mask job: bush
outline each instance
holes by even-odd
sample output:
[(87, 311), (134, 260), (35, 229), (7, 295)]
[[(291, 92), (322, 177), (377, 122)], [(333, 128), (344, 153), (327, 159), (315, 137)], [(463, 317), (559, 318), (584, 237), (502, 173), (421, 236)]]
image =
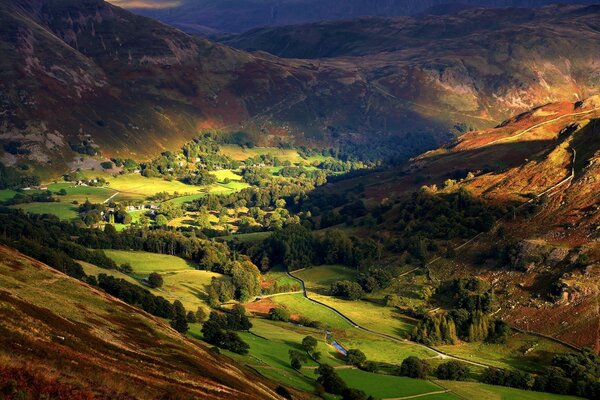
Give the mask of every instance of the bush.
[(269, 319), (273, 320), (274, 321), (278, 321), (289, 322), (290, 320), (290, 315), (289, 311), (283, 308), (271, 308), (269, 312)]
[(164, 282), (162, 276), (156, 272), (152, 272), (148, 277), (148, 282), (149, 286), (153, 288), (157, 288), (162, 287)]
[(337, 297), (343, 298), (349, 300), (358, 300), (364, 296), (364, 292), (362, 288), (358, 283), (345, 280), (333, 283), (331, 287), (331, 294)]
[(351, 349), (347, 351), (346, 358), (346, 362), (351, 365), (355, 366), (359, 366), (365, 362), (366, 361), (366, 357), (364, 353), (360, 350), (358, 349)]
[(105, 161), (100, 164), (103, 169), (112, 169), (113, 167), (113, 163), (110, 161)]
[(427, 362), (418, 358), (414, 356), (410, 356), (404, 359), (398, 371), (399, 375), (408, 377), (413, 378), (421, 379), (425, 379), (428, 375), (430, 371), (430, 367)]

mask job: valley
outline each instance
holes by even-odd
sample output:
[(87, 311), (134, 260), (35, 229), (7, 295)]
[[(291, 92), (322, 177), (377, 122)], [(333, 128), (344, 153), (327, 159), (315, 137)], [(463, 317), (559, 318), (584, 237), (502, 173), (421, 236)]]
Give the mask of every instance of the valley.
[(190, 400), (194, 399), (459, 400), (599, 399), (600, 395), (600, 90), (598, 78), (599, 6), (587, 1), (558, 5), (536, 2), (468, 1), (463, 3), (351, 1), (212, 2), (17, 0), (0, 2), (0, 239), (0, 400)]
[[(492, 225), (483, 214), (473, 213), (482, 221), (437, 240), (431, 227), (424, 236), (431, 244), (380, 244), (394, 228), (386, 222), (378, 236), (369, 233), (379, 225), (373, 210), (384, 207), (385, 221), (394, 221), (397, 208), (376, 196), (383, 186), (399, 207), (414, 207), (401, 195), (418, 189), (397, 178), (384, 178), (395, 169), (372, 173), (367, 170), (376, 166), (358, 161), (342, 161), (339, 154), (302, 149), (250, 148), (218, 144), (210, 134), (183, 145), (181, 151), (165, 153), (149, 162), (115, 159), (105, 171), (81, 170), (64, 176), (69, 182), (57, 180), (29, 190), (2, 190), (5, 203), (17, 202), (4, 212), (20, 209), (31, 214), (18, 216), (30, 220), (37, 214), (53, 214), (81, 231), (95, 231), (94, 236), (77, 234), (79, 243), (102, 252), (99, 256), (56, 243), (67, 254), (79, 254), (80, 278), (119, 297), (127, 292), (113, 291), (103, 274), (173, 303), (178, 301), (188, 315), (187, 334), (192, 340), (205, 340), (203, 322), (215, 307), (227, 315), (243, 304), (251, 326), (237, 335), (249, 347), (240, 354), (225, 348), (221, 352), (269, 379), (303, 392), (315, 392), (317, 362), (309, 358), (298, 370), (290, 365), (290, 355), (302, 350), (303, 337), (316, 337), (320, 363), (330, 364), (345, 383), (377, 398), (461, 398), (462, 393), (501, 396), (502, 390), (491, 386), (432, 381), (398, 376), (398, 364), (407, 359), (426, 360), (432, 371), (451, 360), (466, 366), (470, 378), (486, 382), (486, 370), (515, 371), (533, 376), (542, 374), (555, 356), (571, 354), (582, 345), (549, 332), (541, 332), (504, 311), (514, 300), (507, 288), (495, 284), (491, 315), (504, 316), (515, 327), (498, 343), (466, 339), (425, 339), (419, 337), (424, 321), (432, 321), (450, 310), (445, 287), (472, 267), (467, 264), (501, 229), (510, 229), (530, 218), (519, 214), (546, 196), (550, 198), (576, 185), (581, 168), (563, 143), (575, 144), (581, 140), (573, 126), (575, 119), (582, 133), (598, 111), (592, 98), (569, 112), (566, 104), (551, 105), (511, 120), (486, 135), (483, 143), (479, 132), (465, 135), (454, 144), (416, 158), (402, 169), (416, 169), (428, 179), (421, 202), (437, 189), (442, 203), (462, 194), (460, 186), (501, 208), (487, 210)], [(482, 167), (476, 160), (490, 161), (488, 149), (514, 141), (524, 145), (532, 139), (532, 146), (522, 147), (523, 154), (532, 148), (546, 170), (551, 164), (566, 171), (553, 181), (541, 182), (535, 197), (499, 196), (499, 189), (482, 191), (482, 182), (499, 182), (495, 174), (514, 178), (511, 168), (481, 174), (453, 183), (439, 183), (444, 189), (433, 188), (453, 171), (437, 166), (451, 164), (461, 169), (460, 162), (447, 160), (471, 152), (468, 163), (473, 172)], [(345, 362), (344, 351), (358, 348), (368, 362), (359, 369)], [(560, 135), (549, 154), (537, 148), (537, 142), (548, 143), (551, 135)], [(457, 209), (461, 214), (484, 206), (470, 199)], [(152, 273), (160, 276), (160, 285), (152, 288), (148, 280)], [(527, 399), (530, 392), (512, 391), (510, 397)], [(490, 269), (489, 274), (510, 276), (511, 271)], [(516, 216), (511, 221), (505, 214), (509, 204)], [(375, 193), (367, 181), (378, 175)], [(331, 191), (345, 192), (346, 198), (331, 197)], [(58, 224), (47, 215), (39, 222)], [(174, 243), (159, 243), (173, 234)], [(478, 275), (487, 280), (486, 272), (479, 267)], [(352, 178), (353, 169), (366, 173)], [(232, 265), (231, 252), (239, 254)], [(200, 161), (208, 172), (196, 168)], [(407, 246), (400, 253), (393, 246)], [(70, 214), (63, 214), (64, 206), (69, 206)], [(287, 243), (279, 254), (279, 242)], [(460, 254), (461, 267), (454, 265)], [(559, 303), (552, 307), (570, 307)]]

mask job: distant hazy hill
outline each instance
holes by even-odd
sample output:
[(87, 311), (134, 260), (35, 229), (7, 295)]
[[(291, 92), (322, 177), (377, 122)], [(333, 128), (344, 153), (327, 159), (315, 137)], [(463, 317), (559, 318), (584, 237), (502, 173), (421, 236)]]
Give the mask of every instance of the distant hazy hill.
[(226, 0), (112, 0), (113, 3), (135, 11), (140, 14), (150, 16), (190, 32), (214, 33), (219, 31), (224, 32), (242, 32), (257, 27), (284, 25), (329, 20), (337, 20), (368, 16), (397, 16), (414, 15), (430, 11), (435, 14), (442, 12), (453, 12), (457, 10), (457, 5), (492, 7), (537, 7), (554, 3), (569, 4), (592, 4), (597, 2), (590, 0), (426, 0)]

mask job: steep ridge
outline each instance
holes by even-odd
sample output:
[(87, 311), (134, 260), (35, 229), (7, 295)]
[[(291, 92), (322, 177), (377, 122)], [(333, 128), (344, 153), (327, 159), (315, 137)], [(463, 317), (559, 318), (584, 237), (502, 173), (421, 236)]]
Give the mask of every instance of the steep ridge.
[[(226, 1), (204, 0), (113, 0), (114, 4), (133, 10), (138, 13), (156, 18), (164, 22), (188, 31), (212, 34), (216, 32), (241, 32), (258, 27), (295, 24), (327, 20), (349, 19), (366, 16), (398, 16), (441, 11), (446, 4), (485, 7), (506, 7), (510, 6), (537, 7), (557, 2), (550, 0), (405, 0), (400, 1), (390, 0), (232, 0)], [(564, 0), (559, 3), (594, 3), (590, 0)], [(454, 8), (446, 8), (450, 11)]]
[(270, 389), (267, 381), (240, 369), (223, 357), (210, 352), (196, 341), (187, 340), (163, 322), (96, 289), (56, 271), (7, 247), (0, 247), (0, 313), (2, 320), (0, 327), (0, 383), (7, 389), (4, 379), (12, 379), (17, 387), (34, 398), (41, 398), (45, 395), (63, 399), (170, 399), (189, 398), (216, 399), (273, 399), (280, 398)]
[[(314, 146), (353, 140), (364, 141), (367, 135), (397, 136), (400, 150), (406, 143), (406, 154), (412, 154), (438, 145), (448, 138), (444, 124), (407, 109), (399, 117), (396, 101), (370, 87), (363, 73), (354, 64), (341, 60), (322, 62), (279, 59), (266, 54), (250, 54), (188, 35), (153, 20), (137, 16), (100, 0), (21, 0), (0, 2), (0, 63), (3, 78), (0, 82), (0, 142), (18, 141), (30, 155), (3, 154), (2, 161), (10, 165), (24, 160), (35, 161), (42, 167), (64, 168), (76, 155), (69, 150), (69, 144), (89, 140), (107, 155), (147, 157), (163, 150), (176, 148), (205, 129), (217, 129), (238, 134), (244, 143), (267, 144), (293, 143)], [(421, 132), (418, 143), (406, 139), (406, 133)]]
[(345, 182), (327, 190), (339, 191), (360, 183), (364, 186), (365, 197), (379, 200), (405, 195), (426, 185), (426, 190), (441, 193), (464, 189), (490, 205), (506, 207), (507, 213), (489, 233), (480, 235), (455, 249), (455, 255), (438, 257), (428, 268), (438, 281), (464, 276), (479, 276), (491, 282), (501, 306), (497, 313), (519, 329), (553, 337), (578, 347), (588, 346), (600, 350), (600, 317), (598, 313), (600, 264), (600, 102), (597, 96), (583, 101), (574, 103), (562, 102), (539, 107), (510, 119), (493, 129), (467, 133), (450, 145), (415, 158), (404, 168), (387, 171)]

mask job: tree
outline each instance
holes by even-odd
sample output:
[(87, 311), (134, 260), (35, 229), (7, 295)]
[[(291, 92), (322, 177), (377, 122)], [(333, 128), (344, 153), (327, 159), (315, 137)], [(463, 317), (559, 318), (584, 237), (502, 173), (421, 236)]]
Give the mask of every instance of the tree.
[(158, 288), (163, 286), (163, 279), (161, 275), (155, 272), (152, 272), (148, 277), (148, 285), (153, 288)]
[(168, 224), (168, 220), (166, 216), (162, 214), (160, 214), (155, 218), (157, 219), (155, 221), (157, 225), (163, 227), (167, 225)]
[(318, 344), (318, 343), (317, 339), (311, 336), (306, 336), (302, 341), (302, 347), (306, 352), (311, 353), (315, 350)]
[(287, 322), (290, 320), (290, 315), (289, 311), (283, 308), (275, 307), (276, 308), (271, 308), (269, 312), (269, 319), (276, 321), (280, 321)]
[(308, 360), (307, 356), (303, 353), (296, 350), (291, 349), (290, 351), (289, 349), (289, 354), (291, 366), (296, 370), (300, 370), (302, 366), (302, 364), (307, 362)]
[(429, 373), (429, 364), (425, 361), (418, 358), (414, 356), (410, 356), (404, 359), (397, 373), (402, 376), (406, 376), (412, 378), (425, 379)]
[(182, 304), (179, 300), (175, 300), (173, 304), (173, 308), (174, 314), (171, 320), (170, 325), (176, 330), (181, 333), (185, 333), (189, 330), (185, 309)]
[(436, 369), (435, 374), (439, 379), (446, 380), (450, 380), (461, 381), (466, 380), (468, 373), (468, 369), (465, 364), (455, 360), (452, 360), (445, 363), (440, 364)]
[(346, 384), (339, 376), (336, 372), (334, 368), (326, 364), (322, 364), (314, 371), (318, 375), (317, 382), (322, 385), (326, 392), (338, 395), (341, 395), (347, 388)]
[(365, 355), (361, 350), (357, 349), (351, 349), (347, 351), (346, 358), (346, 362), (351, 365), (355, 366), (359, 366), (363, 364), (366, 360), (366, 356)]
[(197, 322), (201, 323), (205, 321), (207, 319), (207, 315), (206, 312), (203, 307), (198, 307), (198, 308), (195, 315)]
[(186, 319), (188, 323), (196, 323), (197, 321), (195, 313), (191, 311), (189, 311), (186, 316)]
[(358, 283), (345, 280), (335, 282), (331, 286), (331, 294), (338, 297), (350, 300), (358, 300), (364, 296), (364, 292), (362, 288)]

